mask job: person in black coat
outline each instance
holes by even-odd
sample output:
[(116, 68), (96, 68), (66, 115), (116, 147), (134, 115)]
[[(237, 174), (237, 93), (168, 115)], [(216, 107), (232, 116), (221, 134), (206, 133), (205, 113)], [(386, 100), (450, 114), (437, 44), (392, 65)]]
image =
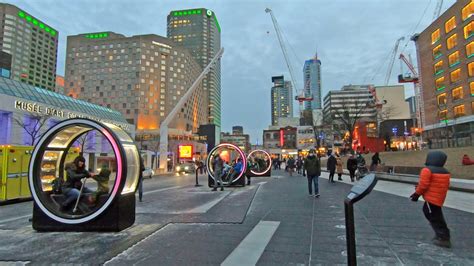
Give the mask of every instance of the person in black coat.
[(351, 153), (351, 155), (347, 161), (347, 168), (350, 174), (351, 181), (354, 182), (355, 174), (355, 172), (357, 168), (357, 163), (358, 163), (356, 158)]
[[(77, 200), (81, 195), (80, 190), (82, 186), (82, 179), (85, 178), (93, 177), (94, 175), (88, 172), (85, 167), (85, 158), (82, 156), (77, 156), (74, 160), (73, 164), (67, 164), (66, 169), (67, 178), (62, 186), (62, 193), (65, 195), (66, 199), (61, 205), (61, 211), (65, 211), (68, 207), (69, 208), (71, 203)], [(85, 193), (90, 193), (93, 191), (86, 187), (83, 187), (82, 192)]]
[(335, 183), (334, 178), (335, 173), (336, 169), (337, 161), (333, 154), (331, 153), (328, 159), (327, 164), (327, 169), (329, 172), (329, 182), (334, 183)]
[(372, 162), (370, 167), (370, 171), (376, 171), (377, 167), (381, 162), (381, 160), (379, 156), (379, 154), (377, 151), (372, 157)]

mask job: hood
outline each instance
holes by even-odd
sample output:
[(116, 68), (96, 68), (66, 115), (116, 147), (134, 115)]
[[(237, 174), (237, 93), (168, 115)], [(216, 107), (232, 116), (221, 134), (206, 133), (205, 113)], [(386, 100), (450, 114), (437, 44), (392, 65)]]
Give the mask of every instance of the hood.
[(432, 166), (443, 167), (445, 164), (447, 159), (447, 155), (444, 152), (440, 151), (432, 151), (428, 153), (425, 165), (428, 166)]

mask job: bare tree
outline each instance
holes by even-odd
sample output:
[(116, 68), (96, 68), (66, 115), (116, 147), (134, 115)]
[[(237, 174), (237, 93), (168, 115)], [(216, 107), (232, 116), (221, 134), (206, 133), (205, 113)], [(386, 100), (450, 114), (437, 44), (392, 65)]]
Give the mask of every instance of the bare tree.
[(34, 146), (44, 133), (44, 130), (42, 130), (45, 126), (50, 117), (49, 115), (42, 115), (34, 113), (30, 113), (29, 115), (29, 119), (23, 119), (23, 117), (14, 117), (14, 121), (24, 130), (26, 134), (28, 134), (30, 141), (29, 145)]
[(391, 118), (393, 116), (395, 116), (399, 114), (399, 112), (397, 112), (397, 108), (395, 106), (391, 105), (387, 105), (378, 110), (377, 115), (377, 119), (379, 126), (380, 124), (380, 123)]
[(88, 136), (91, 131), (86, 132), (88, 133), (83, 134), (76, 140), (80, 147), (80, 155), (83, 156), (84, 150), (84, 148), (86, 144)]

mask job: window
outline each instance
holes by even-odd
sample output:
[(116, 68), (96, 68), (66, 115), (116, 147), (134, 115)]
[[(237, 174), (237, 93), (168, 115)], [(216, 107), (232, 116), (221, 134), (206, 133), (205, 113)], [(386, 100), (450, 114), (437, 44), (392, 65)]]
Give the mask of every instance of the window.
[(472, 62), (468, 64), (468, 70), (469, 76), (474, 76), (474, 62)]
[(446, 93), (444, 93), (437, 96), (437, 101), (439, 106), (442, 105), (446, 104), (447, 100), (446, 95)]
[(469, 24), (464, 27), (464, 35), (465, 39), (467, 39), (474, 35), (474, 21), (471, 21)]
[(447, 110), (443, 110), (438, 112), (438, 116), (440, 120), (445, 119), (447, 119)]
[(451, 83), (454, 83), (459, 81), (461, 77), (461, 69), (456, 69), (456, 70), (451, 72), (450, 75), (450, 79)]
[(474, 82), (470, 82), (469, 86), (470, 84), (470, 90), (471, 96), (474, 96)]
[(457, 34), (453, 34), (452, 36), (448, 38), (446, 42), (447, 44), (447, 48), (448, 50), (451, 49), (457, 45)]
[(441, 50), (441, 44), (437, 46), (433, 49), (433, 55), (434, 59), (435, 59), (439, 58), (442, 54), (440, 50)]
[(469, 4), (465, 6), (462, 10), (462, 20), (464, 21), (471, 16), (474, 12), (474, 3), (472, 2), (469, 3)]
[(467, 58), (469, 58), (473, 56), (474, 56), (474, 42), (472, 42), (466, 45), (466, 54)]
[(442, 70), (443, 65), (443, 61), (442, 60), (440, 61), (434, 65), (434, 71), (435, 75), (437, 75), (443, 72), (443, 68)]
[(435, 84), (436, 84), (436, 88), (437, 90), (441, 90), (445, 88), (445, 83), (444, 85), (445, 78), (443, 77), (439, 77), (441, 78), (436, 79)]
[(454, 116), (455, 118), (460, 117), (465, 115), (465, 109), (464, 105), (458, 105), (453, 108), (454, 112)]
[(457, 51), (449, 55), (448, 60), (450, 68), (451, 67), (458, 64), (459, 62), (459, 51)]
[(462, 87), (458, 87), (452, 90), (452, 97), (453, 101), (456, 100), (462, 99), (464, 95), (463, 94), (463, 89)]
[(432, 44), (436, 43), (440, 38), (440, 31), (438, 28), (437, 30), (433, 32), (431, 36), (432, 40)]
[(455, 16), (452, 17), (452, 18), (448, 20), (445, 24), (445, 32), (447, 33), (454, 29), (456, 26)]

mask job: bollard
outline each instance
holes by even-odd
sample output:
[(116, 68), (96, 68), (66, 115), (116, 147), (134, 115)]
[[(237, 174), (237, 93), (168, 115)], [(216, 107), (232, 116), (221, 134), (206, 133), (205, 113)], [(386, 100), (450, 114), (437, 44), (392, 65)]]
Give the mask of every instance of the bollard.
[(198, 175), (199, 171), (197, 171), (201, 169), (199, 168), (197, 168), (195, 172), (196, 173), (195, 178), (196, 178), (195, 183), (195, 187), (197, 187), (201, 186), (199, 183), (198, 179)]
[(353, 205), (371, 192), (375, 186), (377, 182), (377, 180), (374, 174), (369, 174), (355, 184), (351, 189), (350, 193), (346, 197), (344, 201), (345, 210), (346, 230), (347, 257), (347, 262), (349, 266), (353, 266), (357, 265), (356, 248), (355, 231), (354, 210)]

